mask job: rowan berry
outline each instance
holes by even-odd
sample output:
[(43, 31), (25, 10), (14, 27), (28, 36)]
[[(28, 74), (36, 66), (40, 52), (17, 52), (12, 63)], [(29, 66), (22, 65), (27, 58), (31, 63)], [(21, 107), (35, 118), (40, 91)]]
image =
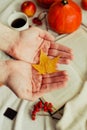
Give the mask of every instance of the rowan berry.
[(34, 109), (32, 112), (32, 115), (36, 115), (36, 111)]
[(43, 105), (41, 101), (38, 102), (38, 107), (41, 108), (43, 107)]
[(47, 106), (48, 104), (48, 102), (46, 102), (45, 101), (44, 106)]
[(54, 112), (53, 111), (51, 108), (47, 110), (50, 112)]
[(48, 105), (51, 109), (53, 107), (52, 103), (49, 103)]
[(40, 109), (37, 105), (34, 109), (34, 111), (39, 112), (40, 110)]
[(47, 106), (44, 106), (43, 108), (46, 113), (48, 110)]
[(32, 120), (35, 120), (36, 118), (36, 116), (34, 115), (32, 115)]

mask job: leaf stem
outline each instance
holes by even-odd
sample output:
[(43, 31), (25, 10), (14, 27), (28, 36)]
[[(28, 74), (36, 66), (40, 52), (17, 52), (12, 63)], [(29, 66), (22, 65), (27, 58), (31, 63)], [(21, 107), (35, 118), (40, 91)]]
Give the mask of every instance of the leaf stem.
[(63, 5), (64, 5), (68, 4), (68, 0), (63, 0), (61, 1)]

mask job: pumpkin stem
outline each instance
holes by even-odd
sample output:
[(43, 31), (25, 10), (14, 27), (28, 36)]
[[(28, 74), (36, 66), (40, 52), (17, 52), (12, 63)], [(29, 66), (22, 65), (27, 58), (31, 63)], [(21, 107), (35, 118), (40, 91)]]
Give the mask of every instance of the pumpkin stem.
[(63, 5), (64, 5), (68, 4), (68, 0), (63, 0), (61, 1)]

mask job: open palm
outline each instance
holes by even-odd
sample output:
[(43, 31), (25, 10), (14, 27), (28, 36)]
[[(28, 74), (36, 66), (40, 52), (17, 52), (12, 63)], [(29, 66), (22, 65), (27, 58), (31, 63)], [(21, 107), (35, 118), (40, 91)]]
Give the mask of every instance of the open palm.
[(34, 69), (32, 67), (29, 63), (26, 63), (22, 61), (12, 60), (8, 60), (7, 63), (9, 68), (8, 71), (9, 69), (9, 74), (7, 79), (6, 84), (17, 96), (23, 99), (32, 100), (34, 100), (42, 96), (43, 96), (43, 94), (59, 88), (60, 87), (62, 87), (66, 85), (67, 79), (68, 81), (67, 74), (63, 71), (57, 72), (52, 74), (42, 75), (38, 74), (38, 72)]
[(73, 55), (72, 54), (71, 49), (67, 47), (60, 44), (57, 44), (53, 41), (55, 40), (53, 36), (51, 34), (44, 30), (39, 29), (41, 28), (34, 27), (30, 27), (32, 28), (19, 32), (19, 38), (17, 42), (12, 45), (11, 46), (7, 52), (10, 55), (14, 58), (17, 59), (25, 61), (31, 63), (37, 63), (39, 60), (40, 50), (42, 50), (49, 56), (55, 57), (59, 55), (61, 56), (60, 59), (59, 63), (63, 63), (64, 64), (68, 63), (68, 61), (72, 60)]

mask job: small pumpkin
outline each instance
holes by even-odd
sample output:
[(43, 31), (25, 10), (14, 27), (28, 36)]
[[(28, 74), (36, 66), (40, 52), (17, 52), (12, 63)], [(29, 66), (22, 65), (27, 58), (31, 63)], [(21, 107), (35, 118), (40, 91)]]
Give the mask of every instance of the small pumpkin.
[(47, 18), (48, 19), (48, 23), (51, 29), (58, 33), (59, 34), (70, 33), (74, 31), (80, 26), (82, 19), (82, 14), (81, 9), (74, 1), (70, 0), (59, 0), (53, 4), (52, 5), (49, 10)]
[(37, 4), (44, 8), (48, 8), (56, 1), (58, 0), (36, 0)]

